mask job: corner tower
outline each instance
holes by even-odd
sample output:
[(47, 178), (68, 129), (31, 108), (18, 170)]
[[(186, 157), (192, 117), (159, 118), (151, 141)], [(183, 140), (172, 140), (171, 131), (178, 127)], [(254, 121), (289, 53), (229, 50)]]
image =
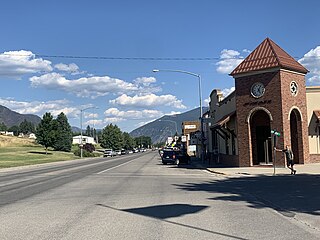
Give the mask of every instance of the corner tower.
[[(234, 77), (235, 81), (235, 86), (237, 117), (237, 129), (239, 160), (239, 166), (248, 166), (268, 164), (272, 164), (274, 158), (271, 143), (271, 129), (275, 129), (282, 134), (278, 140), (277, 148), (283, 148), (287, 145), (291, 146), (294, 153), (296, 163), (305, 163), (309, 162), (309, 153), (307, 129), (307, 119), (305, 74), (309, 71), (305, 68), (269, 38), (266, 38), (257, 48), (234, 69), (230, 75)], [(281, 166), (285, 166), (285, 160), (283, 154), (277, 152), (277, 160), (276, 165)]]

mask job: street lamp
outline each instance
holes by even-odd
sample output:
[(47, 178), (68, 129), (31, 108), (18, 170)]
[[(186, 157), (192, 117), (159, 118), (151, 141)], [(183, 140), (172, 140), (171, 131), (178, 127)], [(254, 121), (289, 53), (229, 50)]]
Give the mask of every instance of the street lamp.
[(178, 124), (174, 121), (170, 120), (163, 120), (165, 119), (161, 120), (162, 119), (158, 120), (159, 122), (164, 121), (171, 122), (175, 124), (176, 133), (178, 134), (177, 125)]
[(154, 69), (153, 71), (154, 73), (161, 72), (176, 72), (191, 75), (197, 77), (199, 81), (199, 89), (200, 113), (200, 118), (201, 142), (201, 146), (202, 150), (201, 157), (202, 162), (204, 162), (204, 152), (203, 135), (203, 131), (202, 110), (202, 89), (201, 84), (202, 86), (201, 79), (201, 75), (195, 73), (182, 70), (177, 70), (161, 69), (163, 70), (158, 69)]
[(83, 108), (85, 109), (80, 109), (80, 128), (81, 132), (80, 130), (81, 135), (80, 140), (80, 156), (82, 159), (83, 155), (83, 142), (82, 138), (83, 140), (82, 129), (82, 121), (83, 113), (85, 110), (92, 109), (98, 109), (98, 107), (96, 107), (90, 106), (92, 107)]

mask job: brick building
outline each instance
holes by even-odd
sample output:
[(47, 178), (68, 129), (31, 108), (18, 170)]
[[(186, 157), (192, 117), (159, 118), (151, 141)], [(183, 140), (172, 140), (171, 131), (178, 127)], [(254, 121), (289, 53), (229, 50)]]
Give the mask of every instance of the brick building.
[[(223, 98), (221, 91), (217, 89), (213, 90), (210, 96), (210, 113), (211, 121), (209, 128), (207, 150), (211, 159), (227, 165), (238, 166), (250, 166), (268, 164), (273, 164), (274, 156), (272, 141), (271, 130), (276, 130), (281, 133), (277, 143), (278, 149), (290, 144), (293, 151), (296, 163), (303, 164), (313, 162), (320, 162), (319, 124), (320, 120), (320, 95), (320, 87), (305, 87), (305, 76), (308, 70), (299, 63), (269, 38), (267, 38), (245, 59), (229, 74), (235, 78), (235, 91), (225, 98)], [(276, 166), (285, 166), (285, 160), (282, 152), (276, 152)]]

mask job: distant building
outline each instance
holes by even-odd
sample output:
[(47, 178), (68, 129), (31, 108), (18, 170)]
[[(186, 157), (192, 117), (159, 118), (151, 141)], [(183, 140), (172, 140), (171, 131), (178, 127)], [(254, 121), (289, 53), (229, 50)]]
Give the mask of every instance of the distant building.
[[(91, 144), (96, 144), (96, 143), (93, 137), (83, 136), (82, 137), (82, 144), (90, 143)], [(81, 135), (77, 136), (75, 136), (74, 135), (73, 140), (72, 144), (80, 144), (81, 142)]]
[[(200, 121), (185, 121), (183, 122), (182, 123), (182, 136), (185, 136), (186, 140), (186, 147), (188, 150), (188, 154), (191, 155), (193, 155), (195, 151), (197, 155), (197, 157), (200, 157), (200, 147), (201, 143), (199, 140), (198, 142), (199, 134), (195, 134), (200, 132)], [(191, 146), (193, 147), (188, 147)]]
[(34, 133), (30, 133), (28, 138), (31, 139), (36, 139), (36, 135)]

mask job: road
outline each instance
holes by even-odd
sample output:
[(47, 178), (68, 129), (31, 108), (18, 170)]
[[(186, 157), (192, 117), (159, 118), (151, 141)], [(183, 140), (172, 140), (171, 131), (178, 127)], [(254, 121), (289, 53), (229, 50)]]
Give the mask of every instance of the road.
[[(204, 170), (187, 167), (177, 167), (173, 165), (162, 165), (159, 156), (155, 151), (112, 158), (89, 159), (64, 162), (0, 171), (0, 239), (64, 239), (68, 240), (83, 239), (194, 239), (320, 239), (320, 233), (317, 229), (294, 217), (294, 213), (278, 208), (267, 199), (262, 198), (256, 191), (250, 191), (251, 187), (243, 188), (251, 179), (232, 179), (210, 173)], [(258, 181), (254, 186), (260, 185)]]

